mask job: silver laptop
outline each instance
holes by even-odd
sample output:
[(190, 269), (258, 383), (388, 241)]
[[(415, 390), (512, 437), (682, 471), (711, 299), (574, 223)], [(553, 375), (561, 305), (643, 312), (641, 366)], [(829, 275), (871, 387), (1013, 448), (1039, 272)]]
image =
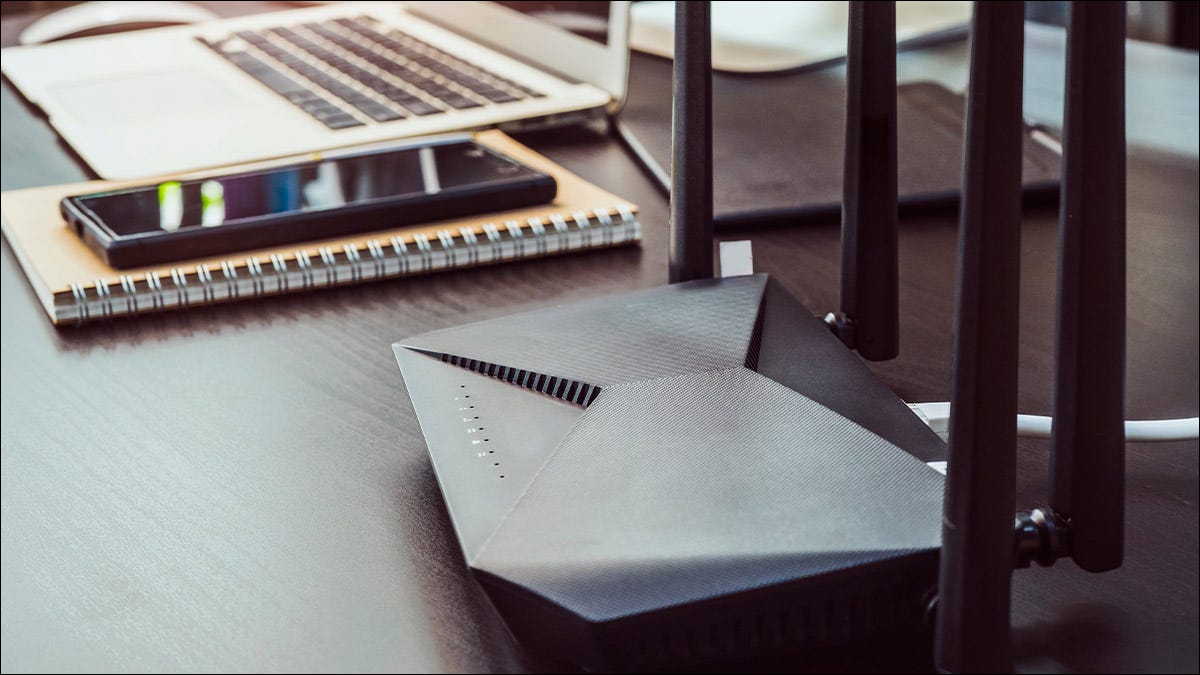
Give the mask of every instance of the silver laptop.
[(78, 39), (40, 46), (7, 48), (2, 51), (2, 71), (25, 97), (42, 108), (60, 134), (99, 175), (108, 178), (144, 177), (291, 156), (405, 137), (494, 126), (511, 129), (578, 122), (618, 110), (627, 86), (629, 2), (347, 2), (182, 26)]

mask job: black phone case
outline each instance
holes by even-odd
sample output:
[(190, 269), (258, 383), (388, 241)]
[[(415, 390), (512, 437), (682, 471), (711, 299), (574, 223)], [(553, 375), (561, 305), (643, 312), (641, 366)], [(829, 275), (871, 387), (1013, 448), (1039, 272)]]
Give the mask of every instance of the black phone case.
[(86, 194), (62, 199), (60, 210), (65, 220), (94, 252), (116, 269), (131, 268), (178, 260), (201, 258), (231, 252), (251, 250), (345, 235), (426, 223), (478, 214), (497, 212), (553, 201), (557, 191), (557, 183), (551, 176), (538, 172), (532, 176), (524, 176), (480, 186), (450, 188), (434, 194), (396, 197), (366, 204), (322, 211), (292, 214), (284, 218), (266, 217), (243, 223), (124, 237), (114, 237), (80, 201)]

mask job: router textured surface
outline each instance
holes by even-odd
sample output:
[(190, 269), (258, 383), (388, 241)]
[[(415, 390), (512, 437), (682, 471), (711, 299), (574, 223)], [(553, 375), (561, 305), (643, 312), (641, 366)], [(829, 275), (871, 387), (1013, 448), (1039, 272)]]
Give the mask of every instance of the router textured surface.
[(394, 345), (397, 356), (467, 562), (519, 640), (531, 649), (596, 668), (630, 668), (766, 650), (825, 646), (909, 631), (920, 622), (923, 596), (936, 582), (943, 478), (924, 463), (945, 458), (942, 442), (784, 289), (762, 275), (672, 285), (428, 333)]

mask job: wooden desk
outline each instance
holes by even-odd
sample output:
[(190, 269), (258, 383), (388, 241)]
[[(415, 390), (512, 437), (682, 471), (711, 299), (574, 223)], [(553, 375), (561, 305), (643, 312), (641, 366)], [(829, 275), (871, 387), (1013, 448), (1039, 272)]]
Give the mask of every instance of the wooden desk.
[[(522, 653), (465, 570), (389, 345), (396, 339), (453, 324), (666, 282), (666, 204), (603, 130), (574, 129), (526, 136), (521, 139), (579, 174), (642, 205), (645, 230), (644, 248), (585, 254), (63, 330), (48, 325), (6, 242), (0, 260), (3, 313), (0, 318), (2, 541), (2, 665), (5, 670), (306, 670), (516, 671), (556, 669)], [(1196, 671), (1198, 665), (1197, 443), (1130, 446), (1128, 456), (1128, 553), (1125, 568), (1107, 575), (1084, 574), (1067, 562), (1015, 574), (1014, 647), (1020, 670)], [(1197, 161), (1136, 152), (1130, 157), (1128, 414), (1132, 419), (1197, 415)], [(902, 356), (874, 368), (901, 396), (914, 401), (948, 399), (956, 231), (953, 219), (926, 219), (902, 224)], [(1032, 213), (1024, 224), (1021, 409), (1033, 413), (1049, 412), (1056, 240), (1054, 213)], [(815, 312), (833, 308), (838, 300), (837, 226), (729, 234), (754, 239), (757, 268), (778, 277)], [(81, 168), (5, 83), (2, 89), (3, 188), (80, 179)], [(1024, 440), (1019, 447), (1019, 505), (1044, 503), (1048, 460), (1045, 442)], [(665, 92), (653, 85), (666, 63), (636, 58), (631, 99), (665, 111)], [(873, 653), (862, 658), (870, 669), (906, 669), (914, 662)], [(4, 44), (11, 44), (23, 17), (3, 21)], [(721, 665), (725, 668), (797, 668), (788, 662)], [(863, 663), (819, 662), (809, 666), (852, 670)], [(717, 93), (749, 84), (718, 77)], [(803, 91), (803, 75), (777, 85)]]

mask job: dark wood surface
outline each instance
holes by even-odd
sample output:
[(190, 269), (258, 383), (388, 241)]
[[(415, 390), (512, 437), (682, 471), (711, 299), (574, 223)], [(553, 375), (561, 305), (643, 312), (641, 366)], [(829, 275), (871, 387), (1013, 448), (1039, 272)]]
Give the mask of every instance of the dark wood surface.
[[(465, 569), (389, 344), (408, 335), (478, 319), (666, 282), (666, 205), (628, 157), (597, 127), (524, 135), (520, 139), (583, 176), (642, 205), (644, 247), (592, 253), (60, 330), (47, 322), (6, 241), (0, 259), (3, 313), (0, 317), (2, 538), (2, 664), (4, 670), (284, 670), (532, 671), (556, 669), (521, 652)], [(1066, 563), (1017, 573), (1014, 583), (1014, 649), (1019, 669), (1035, 671), (1197, 671), (1198, 667), (1198, 517), (1197, 442), (1129, 446), (1127, 563), (1119, 572), (1091, 576)], [(1197, 161), (1134, 149), (1129, 160), (1128, 417), (1160, 418), (1197, 415)], [(905, 220), (901, 236), (902, 355), (873, 369), (907, 401), (948, 399), (956, 232), (953, 219)], [(1050, 412), (1056, 214), (1028, 212), (1023, 228), (1020, 408), (1032, 414)], [(816, 313), (837, 306), (838, 229), (831, 223), (791, 229), (721, 233), (723, 238), (752, 238), (757, 268), (777, 277)], [(85, 171), (6, 81), (1, 89), (3, 189), (80, 179)], [(1018, 449), (1018, 504), (1036, 507), (1047, 498), (1047, 443), (1026, 439)], [(634, 60), (631, 98), (642, 113), (667, 115), (667, 92), (646, 85), (666, 63), (640, 56)], [(809, 667), (893, 670), (914, 666), (911, 655), (883, 652)], [(778, 115), (801, 102), (809, 73), (785, 77)], [(725, 669), (803, 668), (803, 661), (720, 665)], [(4, 44), (12, 44), (25, 17), (4, 18)], [(717, 77), (717, 96), (754, 82)], [(931, 57), (920, 53), (901, 72)]]

